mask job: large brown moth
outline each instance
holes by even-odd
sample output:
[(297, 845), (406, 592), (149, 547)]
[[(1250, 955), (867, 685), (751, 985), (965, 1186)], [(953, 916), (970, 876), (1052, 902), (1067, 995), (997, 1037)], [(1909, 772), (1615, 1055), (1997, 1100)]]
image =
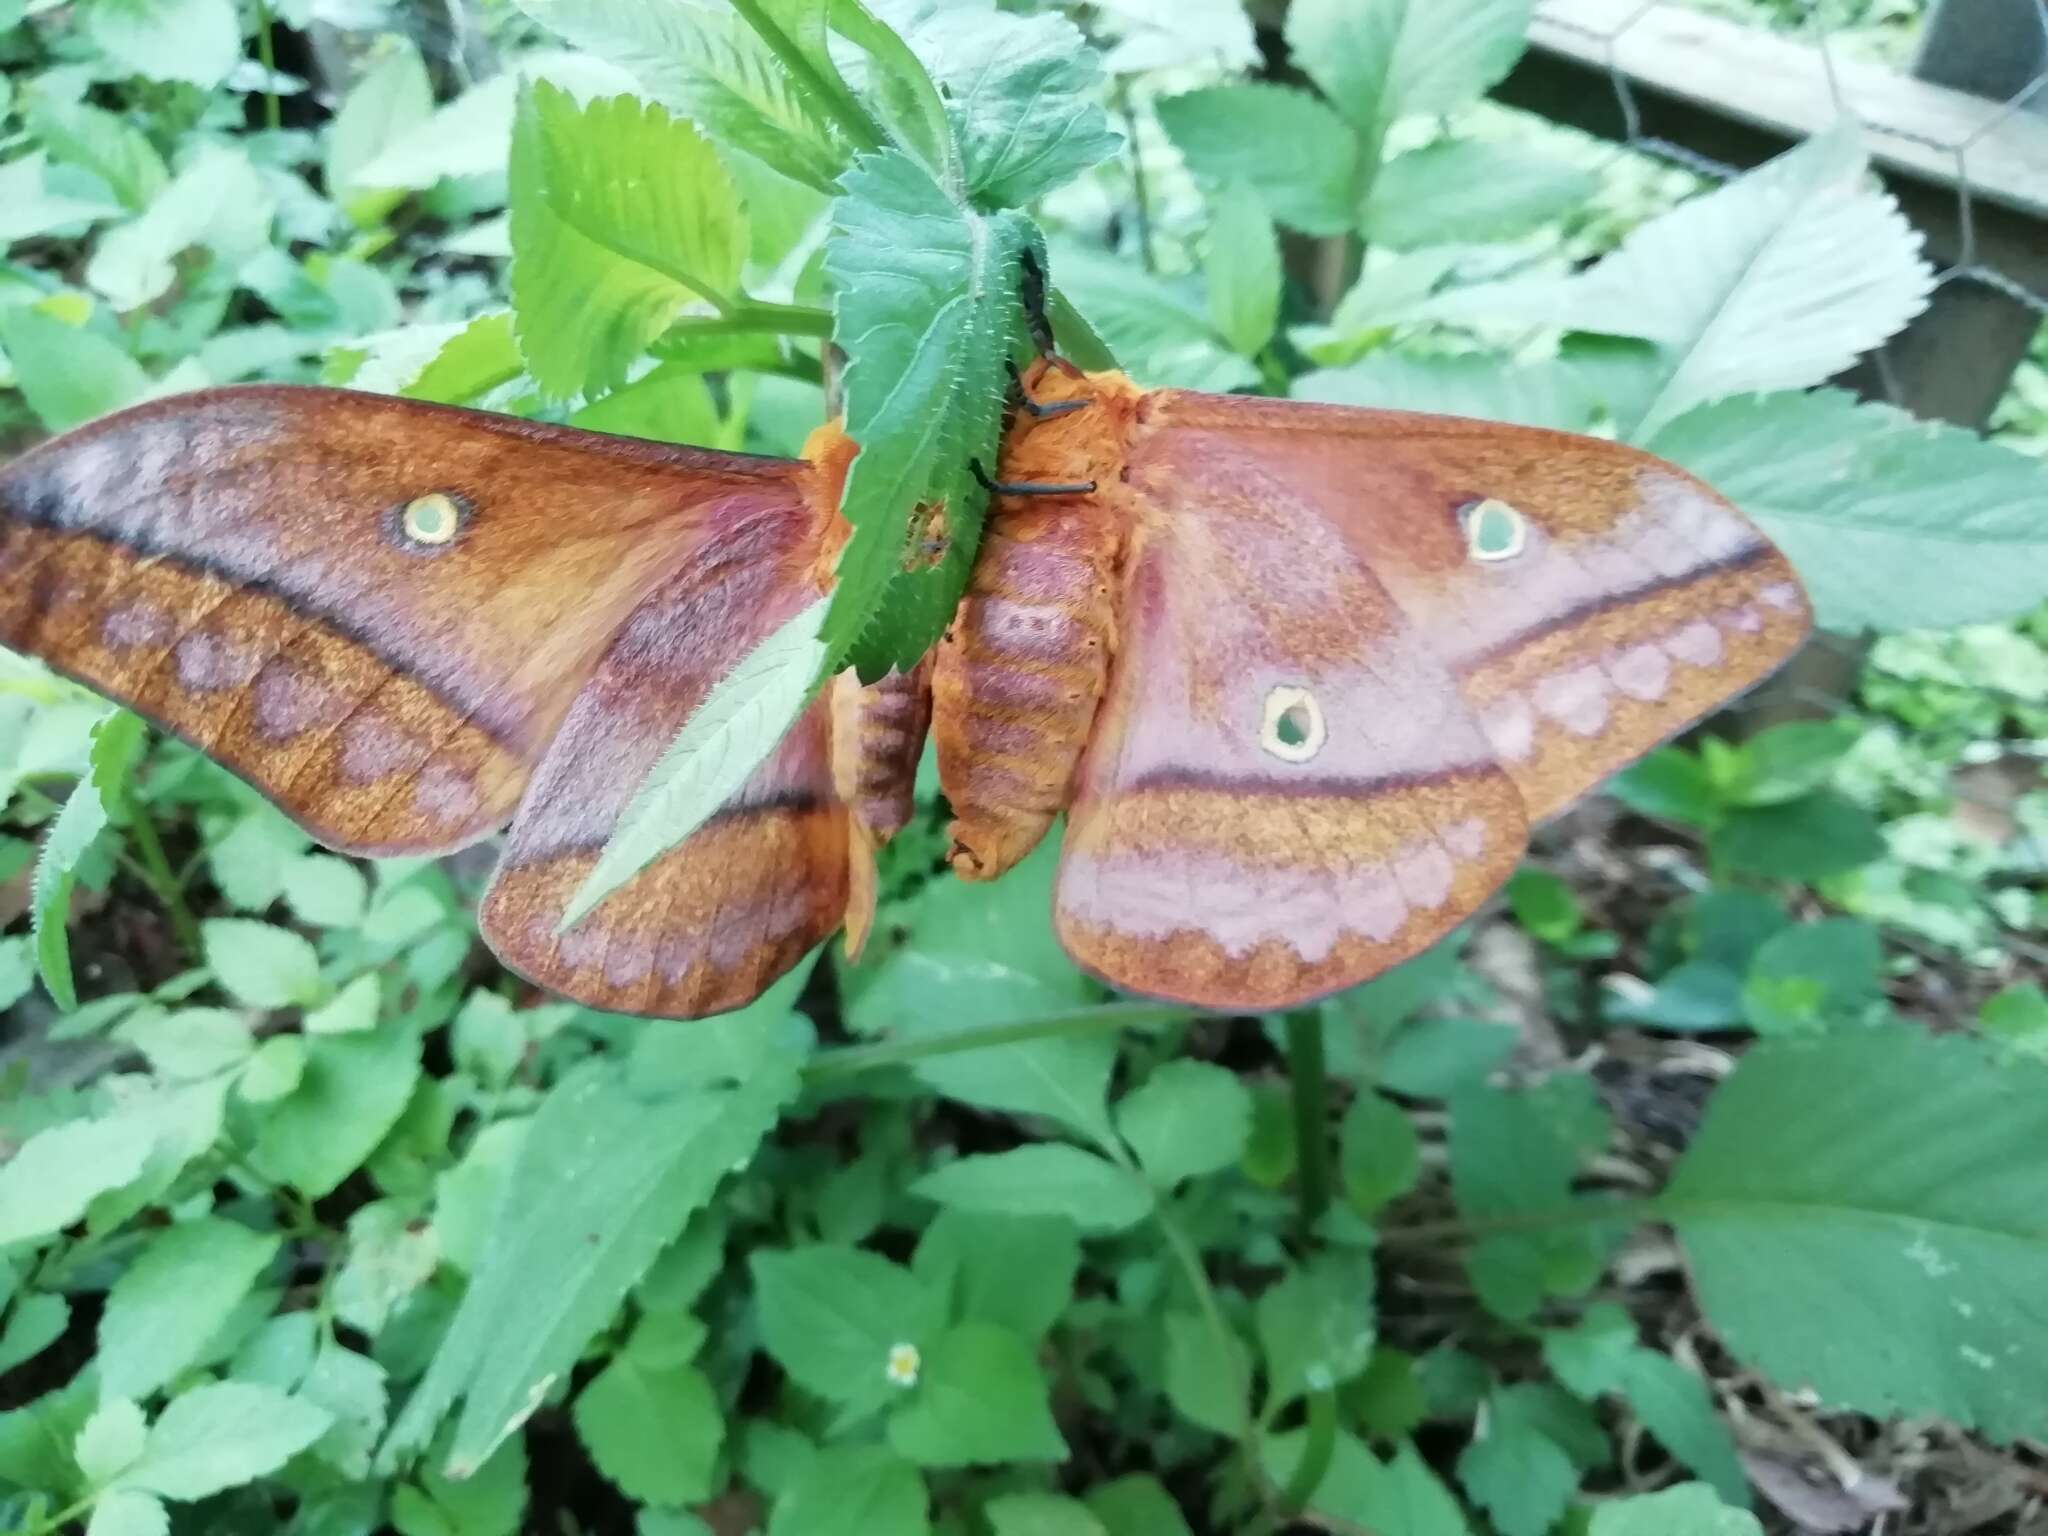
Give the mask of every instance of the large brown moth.
[(997, 501), (955, 624), (927, 667), (868, 686), (841, 676), (717, 815), (582, 921), (558, 933), (563, 913), (643, 777), (718, 678), (828, 586), (843, 527), (835, 508), (854, 446), (828, 426), (792, 461), (679, 448), (342, 390), (247, 386), (179, 396), (120, 412), (40, 446), (0, 471), (0, 644), (36, 656), (189, 740), (256, 786), (324, 844), (359, 854), (444, 853), (511, 826), (480, 924), (503, 961), (539, 984), (605, 1010), (688, 1018), (743, 1005), (843, 923), (856, 947), (873, 912), (873, 849), (902, 823), (929, 721), (955, 820), (953, 867), (973, 879), (1000, 875), (1068, 811), (1054, 920), (1075, 960), (1122, 988), (1219, 1008), (1281, 1008), (1365, 979), (1428, 945), (1481, 903), (1516, 865), (1530, 825), (1775, 668), (1806, 635), (1809, 610), (1789, 565), (1733, 507), (1677, 468), (1612, 442), (1484, 422), (1162, 390), (1040, 366), (1002, 450)]

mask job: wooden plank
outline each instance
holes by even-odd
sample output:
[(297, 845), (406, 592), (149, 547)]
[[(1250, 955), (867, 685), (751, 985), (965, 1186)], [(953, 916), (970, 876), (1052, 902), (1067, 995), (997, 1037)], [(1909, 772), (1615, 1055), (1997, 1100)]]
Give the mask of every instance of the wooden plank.
[(1671, 4), (1629, 0), (1540, 0), (1530, 31), (1531, 45), (1544, 54), (1604, 73), (1612, 66), (1633, 84), (1779, 138), (1799, 140), (1829, 128), (1837, 119), (1837, 98), (1866, 123), (1872, 159), (1886, 171), (1949, 188), (1966, 179), (1976, 199), (2048, 220), (2048, 118), (1835, 53), (1832, 84), (1824, 55), (1812, 44)]

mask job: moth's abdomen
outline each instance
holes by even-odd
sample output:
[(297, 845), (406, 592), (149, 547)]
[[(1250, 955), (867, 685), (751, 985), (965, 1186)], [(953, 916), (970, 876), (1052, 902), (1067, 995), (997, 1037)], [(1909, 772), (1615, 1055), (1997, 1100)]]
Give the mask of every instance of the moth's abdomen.
[(934, 723), (941, 783), (954, 812), (952, 867), (966, 879), (994, 879), (1028, 854), (1066, 803), (1070, 782), (1105, 688), (1115, 632), (1115, 573), (1122, 535), (1121, 520), (1092, 498), (1000, 509), (988, 523), (970, 587), (936, 656), (933, 677)]

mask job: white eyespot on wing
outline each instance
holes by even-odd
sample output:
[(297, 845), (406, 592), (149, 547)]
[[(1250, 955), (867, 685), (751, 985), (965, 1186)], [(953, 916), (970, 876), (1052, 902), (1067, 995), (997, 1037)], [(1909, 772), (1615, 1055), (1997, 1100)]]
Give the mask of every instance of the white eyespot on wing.
[(1317, 755), (1327, 739), (1327, 726), (1320, 705), (1311, 691), (1301, 685), (1275, 685), (1267, 694), (1260, 737), (1261, 746), (1270, 755), (1289, 763), (1305, 763)]
[(395, 531), (402, 546), (412, 553), (432, 554), (453, 543), (467, 520), (468, 506), (464, 499), (444, 492), (435, 491), (416, 497), (396, 509)]
[(1483, 563), (1496, 563), (1514, 559), (1524, 552), (1529, 542), (1529, 521), (1520, 511), (1505, 501), (1490, 497), (1464, 505), (1458, 512), (1470, 559)]

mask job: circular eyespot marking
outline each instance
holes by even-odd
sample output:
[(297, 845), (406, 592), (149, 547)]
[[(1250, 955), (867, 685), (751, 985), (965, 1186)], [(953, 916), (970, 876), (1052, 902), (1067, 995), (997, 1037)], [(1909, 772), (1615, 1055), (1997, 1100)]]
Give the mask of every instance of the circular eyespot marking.
[(1304, 763), (1315, 757), (1326, 741), (1327, 729), (1320, 705), (1309, 689), (1293, 685), (1278, 685), (1271, 689), (1266, 697), (1260, 744), (1268, 754), (1287, 762)]
[(1469, 555), (1473, 560), (1490, 563), (1510, 560), (1523, 553), (1528, 541), (1529, 529), (1526, 517), (1513, 506), (1496, 498), (1488, 498), (1465, 505), (1458, 514), (1465, 534)]
[(406, 553), (425, 555), (438, 554), (455, 542), (469, 519), (472, 509), (467, 499), (453, 493), (437, 491), (424, 494), (389, 509), (383, 519), (386, 538)]

